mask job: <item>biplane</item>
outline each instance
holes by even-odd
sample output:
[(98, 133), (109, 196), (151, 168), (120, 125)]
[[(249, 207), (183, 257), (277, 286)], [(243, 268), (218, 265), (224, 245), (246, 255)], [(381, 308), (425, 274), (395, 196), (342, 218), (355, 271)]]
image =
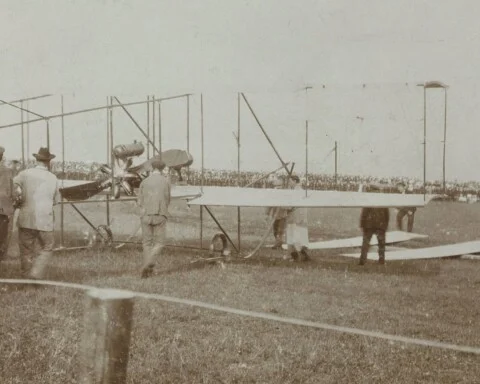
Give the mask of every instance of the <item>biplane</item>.
[[(176, 173), (178, 184), (172, 184), (172, 198), (185, 200), (189, 206), (197, 206), (206, 209), (220, 229), (224, 238), (237, 252), (239, 250), (213, 214), (210, 208), (215, 206), (238, 207), (264, 207), (269, 206), (299, 208), (314, 208), (337, 207), (351, 208), (368, 207), (422, 207), (428, 202), (423, 195), (356, 192), (322, 191), (310, 190), (310, 191), (286, 189), (206, 186), (201, 187), (185, 185), (181, 170), (193, 164), (193, 158), (186, 150), (172, 149), (163, 152), (159, 155), (169, 169)], [(133, 166), (134, 159), (143, 154), (144, 146), (140, 143), (135, 142), (131, 144), (115, 146), (113, 152), (114, 157), (113, 168), (103, 164), (99, 169), (101, 176), (97, 181), (60, 180), (60, 191), (63, 198), (71, 203), (87, 200), (98, 194), (106, 194), (113, 195), (115, 199), (135, 200), (135, 191), (151, 169), (152, 158)], [(110, 230), (104, 231), (100, 235), (111, 241), (113, 235)], [(312, 249), (319, 249), (323, 246), (312, 243)], [(399, 241), (405, 241), (411, 237), (400, 236)]]

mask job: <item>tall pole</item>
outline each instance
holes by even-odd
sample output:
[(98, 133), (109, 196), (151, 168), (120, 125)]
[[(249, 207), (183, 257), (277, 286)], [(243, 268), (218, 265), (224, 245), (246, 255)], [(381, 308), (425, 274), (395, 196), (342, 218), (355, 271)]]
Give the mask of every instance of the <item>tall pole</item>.
[(305, 113), (306, 117), (305, 124), (305, 197), (309, 196), (308, 195), (308, 137), (309, 132), (308, 111), (308, 90), (312, 88), (313, 87), (307, 86), (305, 88)]
[[(65, 143), (64, 122), (64, 116), (63, 118), (64, 110), (64, 99), (62, 94), (61, 97), (61, 112), (62, 116), (61, 121), (61, 129), (62, 151), (62, 177), (65, 178)], [(61, 205), (61, 247), (65, 246), (64, 245), (64, 204), (62, 204)], [(62, 195), (61, 199), (62, 203), (63, 203), (64, 200)]]
[[(240, 140), (241, 128), (241, 104), (240, 93), (237, 93), (237, 185), (239, 188), (241, 183), (240, 164), (240, 158), (241, 144)], [(237, 223), (238, 245), (238, 249), (240, 253), (241, 247), (241, 209), (239, 205), (237, 208)]]
[[(106, 116), (107, 118), (106, 123), (107, 121), (106, 128), (106, 144), (107, 142), (106, 149), (106, 162), (107, 164), (110, 163), (110, 148), (111, 150), (110, 139), (109, 127), (110, 125), (110, 108), (106, 109)], [(107, 97), (107, 105), (109, 105), (110, 101), (109, 102), (109, 97)]]
[[(113, 127), (113, 108), (112, 108), (114, 101), (113, 103), (113, 98), (111, 95), (110, 100), (110, 105), (109, 122), (110, 144), (110, 157), (111, 175), (112, 179), (111, 186), (111, 196), (115, 197), (115, 175), (114, 170), (115, 166), (114, 161), (114, 155), (113, 150), (114, 146)], [(110, 226), (110, 212), (108, 209), (107, 214), (108, 214), (107, 219), (107, 225)], [(107, 206), (109, 206), (109, 202), (110, 196), (107, 196)]]
[(308, 120), (306, 120), (305, 123), (305, 197), (309, 196), (308, 195), (308, 135), (309, 127)]
[[(47, 148), (50, 149), (50, 129), (49, 120), (47, 117), (46, 121), (46, 125), (47, 141)], [(62, 116), (63, 118), (63, 115)]]
[(423, 174), (423, 180), (424, 198), (425, 200), (426, 190), (426, 173), (427, 145), (427, 140), (426, 142), (427, 134), (427, 122), (426, 101), (426, 88), (424, 85), (424, 135), (424, 139), (423, 143), (424, 147), (424, 156), (423, 167), (424, 165)]
[(237, 138), (236, 136), (237, 142), (237, 186), (241, 187), (241, 173), (240, 169), (241, 165), (241, 140), (241, 104), (240, 93), (238, 93), (237, 96)]
[(161, 105), (161, 101), (158, 101), (158, 113), (159, 137), (159, 147), (158, 145), (159, 151), (159, 155), (161, 155), (162, 151), (162, 116)]
[(200, 105), (201, 109), (201, 190), (203, 194), (204, 178), (204, 113), (203, 98), (203, 94), (201, 94), (201, 101)]
[(20, 112), (21, 112), (21, 137), (22, 151), (21, 149), (22, 157), (22, 163), (25, 168), (25, 147), (24, 128), (24, 118), (23, 101), (21, 101), (21, 108), (22, 108)]
[[(110, 127), (111, 109), (109, 108), (107, 110), (106, 108), (107, 116), (106, 132), (107, 138), (106, 164), (111, 164), (111, 147), (112, 149), (110, 134)], [(106, 217), (107, 225), (110, 225), (110, 196), (108, 193), (106, 196)], [(110, 99), (111, 98), (107, 97), (107, 105), (109, 106), (110, 104)], [(112, 183), (111, 187), (113, 193), (113, 191), (114, 185)]]
[(187, 113), (186, 120), (187, 138), (187, 152), (191, 153), (190, 152), (190, 95), (187, 95), (187, 108), (186, 115)]
[(150, 135), (150, 96), (147, 96), (147, 134), (148, 138), (147, 143), (147, 159), (150, 158), (150, 141), (149, 143)]
[[(152, 125), (152, 142), (155, 143), (156, 139), (156, 133), (155, 116), (156, 103), (154, 95), (152, 96), (152, 106), (154, 117), (154, 121)], [(155, 155), (155, 149), (153, 149), (153, 151), (152, 155)]]
[(335, 179), (335, 189), (338, 189), (338, 153), (338, 144), (336, 140), (335, 143)]
[(444, 130), (443, 151), (443, 193), (446, 194), (446, 151), (447, 119), (447, 89), (445, 86), (444, 91)]
[[(155, 96), (153, 95), (151, 96), (152, 104), (152, 131), (155, 132), (155, 119), (156, 115), (155, 106)], [(155, 155), (156, 150), (155, 147), (155, 136), (153, 136), (152, 141), (153, 144), (152, 149), (152, 155)], [(150, 135), (149, 138), (150, 140)]]
[[(186, 113), (187, 117), (186, 115), (187, 143), (187, 151), (190, 155), (190, 95), (187, 95), (187, 101), (186, 106), (187, 110)], [(187, 169), (187, 184), (189, 184), (190, 180), (190, 166), (188, 166)]]
[[(203, 98), (203, 94), (200, 95), (201, 123), (201, 191), (203, 194), (204, 174), (204, 121)], [(203, 206), (200, 206), (200, 247), (203, 248)]]
[[(27, 154), (26, 157), (26, 161), (28, 162), (30, 151), (30, 123), (29, 125), (30, 120), (30, 116), (31, 115), (27, 114), (26, 137), (26, 150)], [(27, 109), (29, 109), (29, 103), (27, 100)], [(23, 166), (25, 167), (25, 159), (24, 162)]]

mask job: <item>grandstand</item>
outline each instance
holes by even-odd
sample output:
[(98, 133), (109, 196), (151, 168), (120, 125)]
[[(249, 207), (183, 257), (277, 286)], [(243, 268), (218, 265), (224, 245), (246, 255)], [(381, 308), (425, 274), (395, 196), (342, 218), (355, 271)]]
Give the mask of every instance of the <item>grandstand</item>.
[[(358, 191), (361, 185), (376, 184), (385, 185), (384, 192), (396, 192), (395, 185), (400, 182), (411, 186), (412, 192), (423, 193), (423, 181), (416, 178), (399, 177), (393, 176), (388, 178), (384, 177), (352, 175), (345, 175), (321, 174), (309, 173), (307, 185), (304, 173), (300, 175), (304, 187), (314, 190)], [(233, 170), (209, 169), (203, 169), (203, 185), (210, 186), (244, 186), (248, 185), (255, 188), (273, 188), (273, 182), (267, 176), (268, 172), (256, 171), (241, 171), (239, 176), (238, 172)], [(89, 161), (67, 161), (63, 164), (58, 161), (52, 163), (52, 171), (61, 179), (88, 180), (94, 180), (101, 176), (99, 171), (100, 163)], [(480, 182), (472, 181), (465, 182), (453, 181), (448, 181), (446, 185), (446, 194), (450, 199), (459, 200), (463, 197), (469, 195), (473, 201), (480, 197)], [(435, 180), (426, 182), (426, 192), (430, 194), (443, 194), (443, 186), (442, 181)], [(191, 168), (188, 173), (188, 184), (193, 185), (201, 185), (202, 173), (199, 169)], [(34, 160), (29, 160), (26, 164), (26, 168), (34, 166)], [(10, 160), (6, 165), (11, 165), (14, 160)]]

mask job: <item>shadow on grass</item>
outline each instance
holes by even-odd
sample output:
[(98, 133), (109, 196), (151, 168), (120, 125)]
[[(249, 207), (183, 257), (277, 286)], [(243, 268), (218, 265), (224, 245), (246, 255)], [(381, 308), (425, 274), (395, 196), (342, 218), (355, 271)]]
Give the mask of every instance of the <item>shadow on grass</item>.
[(264, 267), (276, 267), (298, 269), (310, 269), (338, 271), (343, 272), (347, 270), (354, 273), (364, 274), (379, 273), (387, 275), (408, 275), (425, 277), (438, 275), (441, 271), (441, 264), (444, 260), (420, 260), (398, 261), (387, 261), (385, 265), (378, 264), (378, 262), (369, 260), (366, 265), (362, 266), (358, 265), (359, 259), (340, 256), (342, 252), (351, 251), (352, 249), (338, 250), (334, 253), (325, 251), (310, 252), (311, 260), (306, 262), (293, 262), (289, 260), (285, 260), (281, 257), (277, 256), (260, 256), (249, 259), (234, 258), (231, 263), (236, 264), (243, 264), (256, 265)]

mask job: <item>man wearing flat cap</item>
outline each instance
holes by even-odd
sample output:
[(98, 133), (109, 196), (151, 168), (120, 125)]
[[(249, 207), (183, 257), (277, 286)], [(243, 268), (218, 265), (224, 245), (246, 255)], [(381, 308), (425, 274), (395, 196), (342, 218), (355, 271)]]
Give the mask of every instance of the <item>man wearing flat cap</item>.
[[(21, 195), (19, 206), (19, 213), (17, 221), (20, 253), (21, 268), (23, 273), (33, 279), (42, 279), (47, 265), (51, 257), (54, 243), (54, 217), (53, 206), (59, 202), (59, 193), (57, 177), (50, 170), (50, 162), (55, 156), (46, 148), (42, 147), (34, 156), (36, 160), (36, 167), (21, 171), (14, 179), (14, 187)], [(36, 255), (35, 247), (38, 240), (41, 247), (40, 253)]]
[(137, 204), (140, 209), (143, 251), (143, 262), (141, 274), (141, 278), (147, 278), (151, 276), (157, 259), (165, 245), (167, 220), (169, 215), (168, 209), (170, 204), (171, 188), (169, 180), (162, 174), (165, 164), (160, 158), (154, 158), (151, 163), (152, 171), (150, 175), (140, 183), (138, 195)]
[(5, 165), (3, 157), (5, 150), (4, 148), (0, 146), (0, 260), (3, 258), (8, 248), (9, 224), (14, 212), (13, 203), (13, 171)]

